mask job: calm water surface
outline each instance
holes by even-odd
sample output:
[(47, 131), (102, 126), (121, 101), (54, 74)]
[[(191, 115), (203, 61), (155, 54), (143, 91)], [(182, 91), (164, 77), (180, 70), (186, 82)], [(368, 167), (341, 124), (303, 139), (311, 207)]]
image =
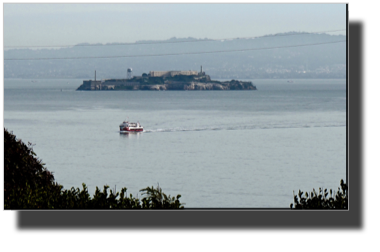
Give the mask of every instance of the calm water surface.
[[(141, 198), (139, 190), (146, 187), (159, 184), (164, 192), (173, 196), (181, 193), (186, 208), (288, 208), (293, 199), (293, 191), (306, 191), (321, 187), (338, 190), (339, 180), (346, 177), (346, 89), (345, 80), (295, 80), (293, 84), (283, 80), (251, 80), (257, 85), (257, 91), (83, 91), (74, 91), (83, 80), (35, 80), (5, 79), (4, 92), (4, 126), (25, 142), (35, 143), (34, 150), (49, 170), (53, 171), (57, 182), (66, 188), (79, 187), (85, 182), (92, 195), (97, 185), (101, 190), (105, 184), (118, 190), (126, 186), (129, 193)], [(118, 133), (118, 125), (128, 116), (131, 121), (139, 121), (144, 127), (144, 133), (124, 134)]]

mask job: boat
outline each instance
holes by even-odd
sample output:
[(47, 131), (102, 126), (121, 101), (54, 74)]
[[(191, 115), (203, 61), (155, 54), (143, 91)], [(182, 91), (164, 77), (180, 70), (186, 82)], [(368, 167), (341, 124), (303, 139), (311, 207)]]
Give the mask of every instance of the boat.
[(129, 122), (128, 120), (124, 120), (122, 124), (119, 125), (120, 131), (120, 133), (137, 132), (141, 132), (143, 131), (143, 127), (139, 122), (135, 123), (136, 122)]

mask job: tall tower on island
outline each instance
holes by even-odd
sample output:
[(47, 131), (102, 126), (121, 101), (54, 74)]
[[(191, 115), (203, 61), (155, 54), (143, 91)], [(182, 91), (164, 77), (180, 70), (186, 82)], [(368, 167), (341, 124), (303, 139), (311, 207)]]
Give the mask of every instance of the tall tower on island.
[(127, 79), (131, 79), (132, 77), (132, 68), (128, 68), (127, 71)]

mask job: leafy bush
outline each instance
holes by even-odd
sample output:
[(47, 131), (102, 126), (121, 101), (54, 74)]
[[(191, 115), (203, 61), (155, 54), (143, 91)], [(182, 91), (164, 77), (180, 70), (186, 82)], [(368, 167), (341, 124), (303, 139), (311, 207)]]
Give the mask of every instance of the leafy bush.
[(179, 202), (180, 194), (176, 198), (165, 195), (160, 187), (155, 188), (150, 187), (140, 190), (146, 196), (141, 199), (135, 198), (130, 193), (129, 198), (126, 193), (127, 188), (122, 188), (120, 192), (113, 192), (112, 190), (108, 193), (109, 186), (104, 186), (103, 192), (96, 187), (95, 193), (91, 199), (86, 185), (82, 184), (82, 190), (73, 187), (69, 190), (64, 190), (62, 186), (55, 182), (53, 174), (47, 170), (41, 160), (38, 159), (32, 149), (32, 144), (25, 145), (21, 140), (17, 140), (13, 134), (4, 129), (4, 208), (7, 209), (104, 209), (136, 209), (169, 208), (184, 208), (182, 203)]
[(143, 204), (142, 207), (145, 208), (182, 208), (179, 199), (182, 195), (177, 195), (177, 197), (171, 197), (162, 192), (162, 189), (158, 186), (157, 188), (153, 188), (153, 186), (140, 190), (140, 191), (144, 192), (143, 195), (147, 195), (142, 199)]
[[(315, 190), (309, 194), (306, 192), (304, 196), (303, 193), (300, 189), (298, 195), (294, 195), (294, 205), (294, 209), (348, 209), (348, 188), (347, 183), (346, 185), (342, 179), (340, 182), (340, 187), (334, 196), (331, 188), (328, 193), (326, 188), (324, 191), (320, 188), (319, 189), (318, 195)], [(293, 208), (293, 203), (289, 205), (292, 210)], [(331, 195), (328, 197), (329, 193)]]

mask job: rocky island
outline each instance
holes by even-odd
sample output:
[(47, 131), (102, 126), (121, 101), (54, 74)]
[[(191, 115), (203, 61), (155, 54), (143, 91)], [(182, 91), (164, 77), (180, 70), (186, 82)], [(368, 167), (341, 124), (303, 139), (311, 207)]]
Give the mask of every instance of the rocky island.
[(257, 90), (256, 86), (251, 83), (253, 82), (233, 80), (229, 81), (221, 81), (211, 80), (210, 76), (205, 74), (201, 67), (201, 72), (193, 71), (150, 71), (149, 74), (142, 74), (142, 76), (135, 76), (125, 79), (107, 79), (99, 81), (96, 80), (96, 71), (95, 74), (95, 80), (84, 80), (83, 83), (77, 90), (151, 90), (158, 90), (156, 91), (165, 90)]

